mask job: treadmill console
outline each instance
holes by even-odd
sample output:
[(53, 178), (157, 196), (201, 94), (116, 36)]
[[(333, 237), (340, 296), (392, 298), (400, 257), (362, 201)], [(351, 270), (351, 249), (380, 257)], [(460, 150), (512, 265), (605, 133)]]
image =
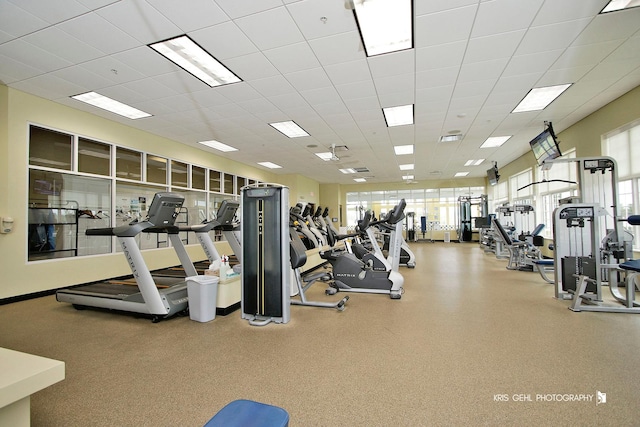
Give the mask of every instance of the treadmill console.
[(169, 192), (161, 192), (155, 194), (149, 209), (147, 221), (157, 227), (160, 226), (173, 226), (180, 209), (184, 202), (184, 197), (178, 194)]
[(237, 211), (239, 207), (239, 202), (231, 200), (223, 200), (219, 209), (216, 216), (216, 221), (221, 225), (228, 225), (232, 223)]

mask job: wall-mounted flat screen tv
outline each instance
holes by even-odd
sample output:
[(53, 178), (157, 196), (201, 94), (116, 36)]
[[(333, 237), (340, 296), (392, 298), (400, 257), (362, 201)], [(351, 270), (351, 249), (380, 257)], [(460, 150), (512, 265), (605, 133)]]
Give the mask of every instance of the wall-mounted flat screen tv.
[(562, 155), (551, 123), (548, 123), (546, 129), (541, 133), (530, 141), (530, 145), (539, 166), (540, 166), (547, 160), (554, 159)]
[(498, 170), (497, 165), (487, 170), (487, 177), (490, 185), (493, 186), (497, 184), (499, 180), (500, 176), (499, 177)]

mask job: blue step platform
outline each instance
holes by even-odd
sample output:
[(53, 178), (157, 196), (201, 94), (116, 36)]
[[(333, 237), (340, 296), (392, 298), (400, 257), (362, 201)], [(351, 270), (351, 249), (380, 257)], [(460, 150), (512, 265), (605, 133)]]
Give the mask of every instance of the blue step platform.
[(204, 427), (287, 427), (289, 422), (289, 414), (282, 408), (253, 401), (247, 400), (235, 400), (224, 407), (212, 418), (206, 423)]

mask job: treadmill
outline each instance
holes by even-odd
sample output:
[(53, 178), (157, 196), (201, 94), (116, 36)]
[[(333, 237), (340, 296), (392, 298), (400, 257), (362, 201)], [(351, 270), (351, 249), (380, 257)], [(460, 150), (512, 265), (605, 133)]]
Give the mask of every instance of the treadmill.
[(66, 289), (61, 289), (56, 292), (56, 301), (71, 303), (78, 309), (91, 307), (116, 310), (150, 315), (154, 323), (188, 309), (187, 283), (183, 280), (154, 280), (142, 256), (140, 249), (135, 240), (135, 236), (141, 233), (167, 233), (174, 249), (184, 269), (187, 276), (196, 276), (197, 272), (188, 256), (179, 234), (179, 227), (175, 226), (176, 217), (184, 202), (184, 197), (178, 194), (169, 192), (161, 192), (155, 194), (150, 206), (147, 220), (140, 222), (133, 222), (127, 225), (113, 228), (86, 229), (86, 236), (116, 236), (128, 261), (135, 281), (130, 283), (116, 280), (94, 283)]
[[(179, 227), (179, 232), (195, 232), (197, 239), (201, 246), (207, 258), (209, 264), (221, 259), (220, 255), (214, 244), (209, 233), (211, 230), (222, 230), (223, 234), (229, 243), (238, 260), (241, 255), (241, 249), (237, 237), (233, 234), (238, 224), (234, 223), (234, 219), (239, 206), (239, 202), (232, 200), (223, 200), (216, 214), (216, 218), (208, 222), (196, 225)], [(160, 281), (162, 277), (185, 277), (185, 270), (176, 267), (151, 272), (154, 278), (157, 278), (156, 282)], [(201, 266), (200, 268), (205, 270), (208, 266)]]

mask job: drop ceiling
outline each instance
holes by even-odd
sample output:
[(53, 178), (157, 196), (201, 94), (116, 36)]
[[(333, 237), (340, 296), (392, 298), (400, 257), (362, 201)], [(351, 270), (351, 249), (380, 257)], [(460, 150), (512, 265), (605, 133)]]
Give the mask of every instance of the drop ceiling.
[[(0, 0), (0, 81), (10, 87), (79, 109), (259, 168), (258, 162), (272, 162), (282, 166), (273, 173), (300, 174), (323, 183), (353, 184), (353, 178), (367, 176), (369, 182), (399, 182), (406, 174), (398, 165), (413, 163), (415, 180), (450, 179), (458, 172), (469, 172), (468, 177), (484, 177), (493, 160), (503, 166), (529, 151), (528, 141), (543, 130), (543, 121), (551, 121), (558, 133), (640, 84), (640, 8), (599, 15), (608, 0), (414, 0), (414, 49), (366, 58), (350, 4), (341, 0), (191, 0), (187, 2), (168, 0)], [(150, 49), (147, 44), (186, 34), (240, 77), (243, 82), (211, 88)], [(145, 119), (130, 120), (79, 102), (69, 96), (93, 90), (154, 115)], [(532, 87), (574, 83), (569, 89), (542, 112), (510, 113)], [(414, 103), (415, 124), (387, 128), (382, 108)], [(289, 139), (268, 123), (293, 120), (311, 136)], [(502, 147), (488, 149), (478, 148), (489, 136), (514, 135)], [(239, 149), (224, 154), (197, 143), (213, 139)], [(323, 161), (314, 153), (330, 151), (332, 145), (349, 147), (336, 153), (339, 161)], [(414, 154), (395, 156), (393, 146), (415, 144)], [(461, 132), (463, 139), (452, 143), (438, 143), (441, 136)], [(370, 172), (345, 175), (338, 168), (366, 168)], [(487, 159), (478, 166), (464, 167), (469, 159)]]

